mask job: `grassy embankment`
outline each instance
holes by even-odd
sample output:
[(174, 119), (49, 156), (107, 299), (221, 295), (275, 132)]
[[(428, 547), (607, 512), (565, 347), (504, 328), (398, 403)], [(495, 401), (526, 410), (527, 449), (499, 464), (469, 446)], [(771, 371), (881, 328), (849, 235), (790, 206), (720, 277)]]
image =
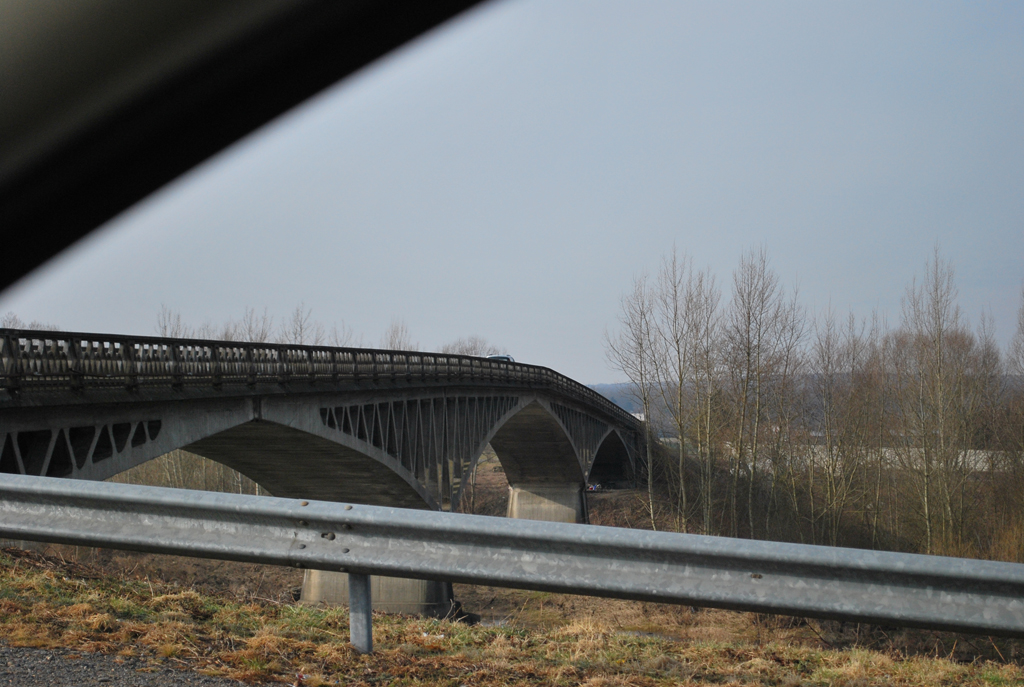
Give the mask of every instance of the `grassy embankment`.
[(924, 633), (891, 635), (881, 630), (716, 611), (694, 612), (685, 608), (479, 588), (461, 588), (461, 596), (475, 606), (508, 617), (504, 626), (477, 626), (434, 620), (377, 614), (373, 622), (377, 651), (368, 657), (355, 654), (348, 648), (347, 611), (278, 603), (249, 594), (209, 593), (106, 571), (36, 553), (7, 549), (0, 556), (0, 640), (16, 646), (57, 647), (151, 658), (154, 668), (169, 665), (258, 683), (278, 681), (306, 685), (340, 684), (495, 685), (543, 684), (562, 685), (1000, 685), (1024, 684), (1016, 642)]

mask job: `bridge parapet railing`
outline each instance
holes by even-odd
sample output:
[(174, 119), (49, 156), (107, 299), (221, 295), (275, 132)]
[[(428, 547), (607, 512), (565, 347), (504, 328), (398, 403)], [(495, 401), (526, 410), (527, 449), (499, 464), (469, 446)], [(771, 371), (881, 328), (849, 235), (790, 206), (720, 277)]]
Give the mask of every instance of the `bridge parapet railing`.
[(638, 426), (631, 415), (595, 391), (546, 367), (461, 355), (407, 351), (126, 336), (64, 332), (0, 329), (0, 390), (12, 395), (39, 391), (157, 387), (248, 386), (302, 382), (358, 385), (441, 384), (508, 386), (548, 389), (595, 407), (627, 426)]

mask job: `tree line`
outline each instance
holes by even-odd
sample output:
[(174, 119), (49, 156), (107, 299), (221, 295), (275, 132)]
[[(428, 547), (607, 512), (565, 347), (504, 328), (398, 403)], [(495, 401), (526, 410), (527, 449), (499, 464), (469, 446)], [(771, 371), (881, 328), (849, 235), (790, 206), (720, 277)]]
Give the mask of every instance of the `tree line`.
[[(285, 317), (278, 319), (265, 307), (262, 312), (247, 306), (239, 319), (229, 318), (218, 325), (209, 320), (197, 325), (190, 324), (180, 312), (162, 305), (157, 315), (154, 333), (158, 336), (172, 338), (192, 338), (209, 340), (347, 347), (375, 347), (387, 350), (420, 350), (420, 343), (413, 338), (407, 325), (401, 318), (393, 318), (377, 342), (367, 343), (365, 335), (357, 334), (343, 321), (332, 325), (330, 329), (322, 322), (313, 318), (312, 309), (301, 302)], [(507, 350), (475, 334), (464, 337), (459, 337), (441, 345), (436, 352), (448, 354), (481, 356), (507, 354)], [(13, 311), (0, 316), (0, 328), (23, 329), (42, 331), (61, 331), (61, 326), (36, 320), (26, 323)]]
[[(266, 308), (261, 312), (251, 307), (245, 308), (240, 318), (226, 320), (219, 325), (209, 321), (197, 326), (190, 325), (179, 312), (162, 305), (158, 314), (155, 332), (158, 336), (174, 338), (190, 338), (257, 343), (281, 343), (318, 346), (355, 347), (374, 347), (374, 343), (367, 343), (364, 335), (355, 333), (353, 329), (344, 323), (332, 325), (330, 329), (322, 322), (313, 318), (312, 309), (300, 302), (286, 317), (278, 319)], [(457, 338), (442, 345), (437, 352), (450, 354), (482, 356), (505, 353), (505, 349), (489, 342), (483, 337), (473, 335)], [(377, 348), (389, 350), (419, 350), (421, 344), (413, 338), (407, 325), (401, 318), (393, 318), (376, 344)]]
[(732, 276), (728, 301), (714, 273), (694, 269), (692, 258), (673, 251), (653, 276), (639, 275), (622, 299), (620, 327), (606, 342), (610, 362), (625, 374), (648, 422), (645, 504), (651, 527), (720, 535), (1024, 561), (1024, 302), (1009, 349), (1002, 351), (994, 339), (991, 318), (984, 317), (973, 327), (958, 305), (954, 266), (936, 250), (922, 274), (907, 287), (898, 322), (891, 325), (878, 312), (865, 320), (839, 315), (830, 307), (811, 315), (800, 303), (795, 290), (785, 290), (764, 249), (745, 252)]

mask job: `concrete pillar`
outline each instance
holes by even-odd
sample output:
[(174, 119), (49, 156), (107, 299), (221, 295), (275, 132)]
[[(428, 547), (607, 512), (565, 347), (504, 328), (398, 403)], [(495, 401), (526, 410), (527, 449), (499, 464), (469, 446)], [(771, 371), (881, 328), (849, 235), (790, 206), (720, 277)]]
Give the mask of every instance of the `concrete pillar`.
[[(588, 519), (584, 486), (578, 483), (565, 484), (521, 485), (510, 488), (507, 517), (538, 520), (553, 522), (586, 523)], [(373, 609), (386, 612), (442, 617), (452, 611), (454, 603), (450, 583), (371, 576), (371, 592)], [(323, 603), (333, 605), (346, 605), (349, 600), (348, 574), (307, 569), (304, 579), (301, 598), (304, 603)]]
[[(373, 610), (395, 613), (436, 617), (445, 617), (453, 608), (453, 597), (450, 583), (378, 576), (371, 576), (370, 581)], [(330, 605), (345, 605), (349, 603), (349, 589), (348, 574), (307, 569), (303, 582), (301, 600), (305, 603), (322, 603)]]
[(555, 522), (584, 523), (588, 521), (585, 492), (582, 484), (527, 485), (510, 486), (507, 517)]

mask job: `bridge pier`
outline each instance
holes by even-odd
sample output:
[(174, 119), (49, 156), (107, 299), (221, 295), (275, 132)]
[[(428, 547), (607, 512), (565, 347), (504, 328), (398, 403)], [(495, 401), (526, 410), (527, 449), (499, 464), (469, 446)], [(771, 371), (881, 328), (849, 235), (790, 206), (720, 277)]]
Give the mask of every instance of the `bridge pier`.
[[(566, 484), (530, 484), (510, 486), (507, 517), (553, 522), (584, 523), (588, 522), (584, 484), (570, 483)], [(387, 612), (436, 617), (445, 617), (452, 609), (454, 601), (450, 583), (379, 576), (371, 576), (372, 609)], [(301, 598), (304, 603), (321, 603), (333, 605), (343, 605), (349, 602), (349, 574), (307, 569), (303, 582)]]
[(584, 488), (582, 484), (572, 483), (568, 484), (530, 484), (510, 486), (507, 517), (555, 522), (580, 523), (588, 523), (588, 516)]
[[(373, 610), (431, 617), (444, 617), (452, 610), (453, 602), (451, 583), (380, 576), (370, 576), (372, 606)], [(321, 603), (331, 605), (347, 605), (349, 601), (349, 574), (315, 570), (307, 570), (304, 577), (301, 596), (302, 603)]]

